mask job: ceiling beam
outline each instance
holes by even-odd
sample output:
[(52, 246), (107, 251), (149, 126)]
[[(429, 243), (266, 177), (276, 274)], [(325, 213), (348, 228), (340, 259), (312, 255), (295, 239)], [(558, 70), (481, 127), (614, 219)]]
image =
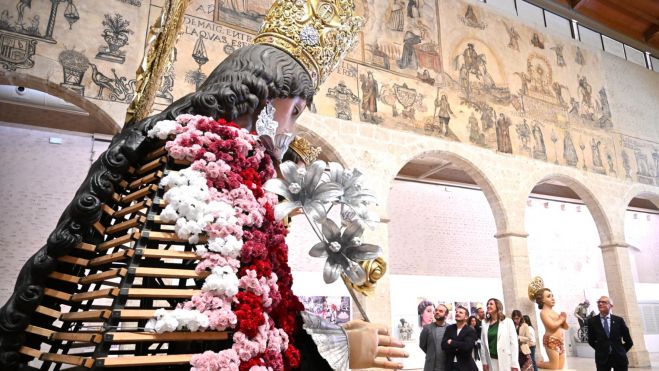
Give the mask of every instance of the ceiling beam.
[(643, 37), (646, 42), (649, 42), (658, 32), (659, 34), (659, 24), (655, 23), (654, 23), (644, 32)]
[(650, 14), (644, 12), (631, 6), (626, 6), (620, 5), (618, 1), (604, 0), (599, 0), (604, 4), (610, 7), (615, 9), (617, 12), (625, 14), (632, 18), (638, 18), (650, 23), (655, 23), (657, 20)]
[(577, 9), (586, 1), (579, 0), (568, 0), (568, 2), (571, 8), (573, 9)]
[(435, 167), (418, 176), (418, 179), (424, 179), (431, 175), (432, 175), (450, 166), (452, 162), (449, 162), (442, 164)]
[[(654, 47), (647, 43), (624, 34), (607, 26), (588, 17), (573, 9), (569, 5), (559, 3), (552, 0), (523, 0), (531, 4), (542, 8), (568, 19), (575, 20), (582, 25), (626, 44), (642, 51), (647, 51), (656, 56), (659, 56), (659, 48)], [(585, 3), (587, 0), (581, 0), (581, 3)]]

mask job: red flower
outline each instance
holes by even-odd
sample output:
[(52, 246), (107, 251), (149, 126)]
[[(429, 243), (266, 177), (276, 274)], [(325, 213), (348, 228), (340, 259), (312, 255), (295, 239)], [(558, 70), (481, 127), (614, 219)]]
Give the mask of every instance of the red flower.
[(292, 345), (289, 345), (285, 352), (284, 351), (283, 358), (286, 370), (295, 369), (299, 367), (300, 359), (300, 355), (299, 350)]
[(265, 363), (259, 358), (255, 357), (245, 362), (241, 362), (239, 369), (241, 371), (249, 371), (252, 367), (257, 366), (265, 366)]

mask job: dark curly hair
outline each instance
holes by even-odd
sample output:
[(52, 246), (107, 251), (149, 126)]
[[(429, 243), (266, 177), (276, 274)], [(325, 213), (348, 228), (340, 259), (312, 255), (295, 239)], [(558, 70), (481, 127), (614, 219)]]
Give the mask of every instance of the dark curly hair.
[(551, 290), (547, 288), (542, 288), (535, 293), (535, 301), (539, 309), (543, 309), (544, 305), (543, 300), (545, 291), (546, 292), (547, 291), (551, 292)]
[(300, 97), (310, 106), (313, 100), (314, 90), (312, 80), (304, 68), (293, 58), (285, 52), (272, 46), (262, 45), (250, 45), (237, 50), (220, 63), (196, 92), (187, 95), (172, 104), (162, 112), (146, 119), (151, 124), (165, 119), (172, 120), (181, 114), (196, 114), (233, 121), (245, 114), (250, 114), (256, 111), (265, 99)]

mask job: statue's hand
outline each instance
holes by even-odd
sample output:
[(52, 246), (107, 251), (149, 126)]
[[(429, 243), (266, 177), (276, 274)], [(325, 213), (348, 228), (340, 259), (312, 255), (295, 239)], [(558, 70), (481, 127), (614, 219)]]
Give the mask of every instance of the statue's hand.
[(407, 352), (402, 349), (404, 346), (400, 341), (390, 336), (387, 326), (373, 324), (362, 321), (350, 321), (343, 326), (348, 336), (348, 342), (350, 347), (349, 354), (349, 366), (351, 369), (370, 368), (374, 367), (378, 368), (395, 369), (399, 369), (403, 367), (401, 363), (391, 361), (387, 359), (379, 359), (375, 357), (404, 358), (409, 356)]

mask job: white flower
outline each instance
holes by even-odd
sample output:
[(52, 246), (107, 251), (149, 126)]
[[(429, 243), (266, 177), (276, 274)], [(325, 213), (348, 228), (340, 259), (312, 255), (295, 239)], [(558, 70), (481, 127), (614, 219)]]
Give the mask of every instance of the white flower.
[(176, 121), (166, 120), (157, 122), (152, 129), (147, 132), (147, 136), (152, 138), (156, 137), (160, 139), (167, 139), (169, 135), (176, 133), (178, 123)]
[(178, 330), (188, 330), (194, 332), (200, 329), (204, 330), (209, 327), (209, 321), (208, 317), (197, 310), (192, 310), (180, 308), (170, 311), (161, 308), (155, 311), (155, 317), (149, 320), (144, 328), (148, 332), (158, 332), (156, 333), (172, 332)]
[(212, 273), (207, 277), (202, 287), (203, 292), (214, 291), (218, 296), (223, 294), (229, 297), (234, 297), (238, 292), (239, 280), (238, 278), (230, 266), (220, 267), (219, 266), (212, 269)]
[(216, 238), (211, 240), (208, 245), (208, 249), (215, 252), (219, 253), (224, 256), (227, 257), (237, 258), (240, 254), (241, 249), (243, 244), (242, 240), (238, 240), (235, 236), (230, 235), (225, 238)]

